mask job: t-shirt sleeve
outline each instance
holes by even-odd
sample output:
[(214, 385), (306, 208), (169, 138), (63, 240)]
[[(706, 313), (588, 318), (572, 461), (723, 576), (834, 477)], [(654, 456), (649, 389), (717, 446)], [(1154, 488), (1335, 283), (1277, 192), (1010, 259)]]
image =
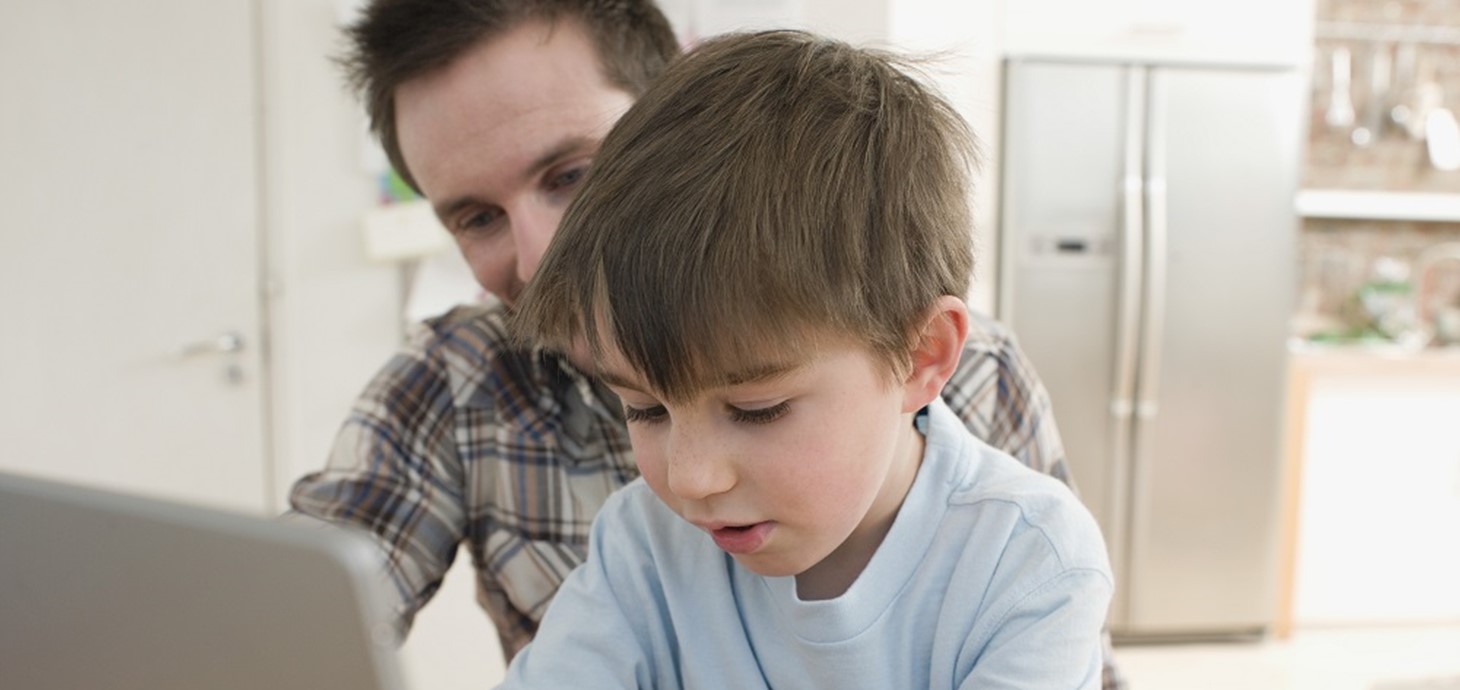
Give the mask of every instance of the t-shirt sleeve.
[(1110, 582), (1105, 573), (1091, 568), (1067, 571), (1027, 593), (997, 621), (970, 673), (963, 678), (959, 686), (962, 690), (1098, 690), (1101, 686), (1103, 659), (1102, 627), (1110, 599)]

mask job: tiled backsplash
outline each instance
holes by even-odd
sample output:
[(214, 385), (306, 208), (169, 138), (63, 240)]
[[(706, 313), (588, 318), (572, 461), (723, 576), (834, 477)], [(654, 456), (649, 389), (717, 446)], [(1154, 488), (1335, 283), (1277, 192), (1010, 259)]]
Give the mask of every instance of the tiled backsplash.
[[(1418, 282), (1425, 251), (1440, 247), (1460, 247), (1460, 223), (1418, 223), (1371, 221), (1337, 221), (1309, 219), (1305, 224), (1299, 247), (1303, 283), (1300, 288), (1298, 329), (1305, 334), (1361, 330), (1369, 320), (1360, 303), (1361, 289), (1382, 279), (1380, 266), (1386, 263), (1406, 268), (1412, 285)], [(1416, 309), (1422, 300), (1428, 317), (1436, 306), (1460, 306), (1460, 261), (1433, 263), (1422, 288), (1424, 294), (1415, 296)]]
[[(1303, 183), (1304, 188), (1460, 194), (1460, 170), (1440, 170), (1432, 162), (1425, 139), (1416, 136), (1393, 118), (1395, 105), (1414, 118), (1425, 108), (1445, 107), (1460, 115), (1460, 3), (1450, 0), (1317, 0), (1317, 23), (1308, 148)], [(1387, 272), (1417, 280), (1418, 265), (1425, 249), (1460, 242), (1460, 224), (1316, 219), (1305, 219), (1300, 246), (1301, 264), (1300, 313), (1294, 324), (1301, 334), (1355, 332), (1373, 325), (1363, 307)], [(1447, 262), (1430, 272), (1424, 298), (1426, 310), (1433, 305), (1460, 307), (1460, 262)], [(1343, 74), (1334, 75), (1335, 60), (1341, 64), (1346, 50), (1349, 64), (1349, 98), (1342, 98)], [(1343, 124), (1346, 104), (1352, 109), (1352, 124)]]

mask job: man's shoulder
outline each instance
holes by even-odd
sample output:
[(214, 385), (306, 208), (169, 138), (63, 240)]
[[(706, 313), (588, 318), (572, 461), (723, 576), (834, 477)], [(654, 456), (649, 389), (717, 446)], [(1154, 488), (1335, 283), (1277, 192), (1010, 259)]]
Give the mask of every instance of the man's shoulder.
[(413, 343), (429, 348), (441, 349), (450, 352), (459, 350), (474, 351), (480, 353), (494, 353), (510, 348), (512, 342), (507, 323), (508, 315), (506, 309), (500, 302), (494, 300), (479, 303), (459, 305), (437, 316), (423, 320), (411, 328), (410, 337)]
[(990, 385), (997, 384), (1004, 388), (1014, 387), (1020, 390), (1004, 390), (1000, 394), (1025, 396), (1029, 394), (1024, 388), (1037, 388), (1037, 380), (1020, 349), (1016, 337), (1006, 325), (985, 314), (969, 308), (969, 324), (960, 359), (956, 370), (948, 382), (944, 397), (953, 402), (955, 409), (959, 409), (961, 396), (977, 399), (983, 397), (979, 391)]
[(470, 377), (477, 372), (511, 373), (498, 370), (523, 370), (514, 376), (522, 377), (542, 353), (533, 348), (522, 346), (514, 341), (509, 330), (507, 310), (501, 303), (494, 301), (458, 306), (440, 315), (421, 321), (411, 330), (408, 349), (421, 357), (449, 367), (459, 375)]
[(975, 309), (969, 308), (967, 313), (969, 317), (969, 328), (964, 347), (965, 353), (996, 353), (1016, 349), (1017, 344), (1012, 331), (1000, 321)]
[(406, 344), (377, 376), (371, 387), (376, 389), (375, 396), (437, 398), (444, 392), (459, 405), (477, 406), (505, 395), (518, 399), (531, 398), (547, 385), (550, 355), (517, 345), (510, 336), (507, 311), (500, 303), (494, 301), (456, 307), (438, 316), (423, 320), (411, 327)]

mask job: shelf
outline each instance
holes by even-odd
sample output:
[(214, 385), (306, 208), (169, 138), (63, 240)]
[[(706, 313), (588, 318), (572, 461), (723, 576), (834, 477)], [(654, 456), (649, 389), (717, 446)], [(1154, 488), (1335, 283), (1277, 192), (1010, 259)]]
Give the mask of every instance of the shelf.
[(1345, 190), (1301, 190), (1296, 197), (1296, 210), (1301, 217), (1362, 220), (1382, 220), (1428, 222), (1460, 222), (1460, 194), (1395, 192), (1380, 192)]

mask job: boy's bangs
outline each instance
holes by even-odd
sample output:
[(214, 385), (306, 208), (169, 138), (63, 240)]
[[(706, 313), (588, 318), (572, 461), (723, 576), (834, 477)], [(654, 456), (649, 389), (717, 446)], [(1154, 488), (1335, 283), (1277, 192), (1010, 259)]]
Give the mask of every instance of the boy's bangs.
[(712, 388), (741, 383), (767, 373), (803, 365), (831, 334), (807, 325), (813, 322), (784, 313), (768, 313), (764, 308), (738, 304), (721, 296), (714, 304), (687, 304), (686, 294), (654, 309), (641, 309), (624, 303), (634, 300), (601, 300), (592, 312), (600, 315), (598, 323), (584, 328), (596, 356), (601, 358), (607, 349), (616, 349), (627, 365), (668, 402), (682, 402)]

